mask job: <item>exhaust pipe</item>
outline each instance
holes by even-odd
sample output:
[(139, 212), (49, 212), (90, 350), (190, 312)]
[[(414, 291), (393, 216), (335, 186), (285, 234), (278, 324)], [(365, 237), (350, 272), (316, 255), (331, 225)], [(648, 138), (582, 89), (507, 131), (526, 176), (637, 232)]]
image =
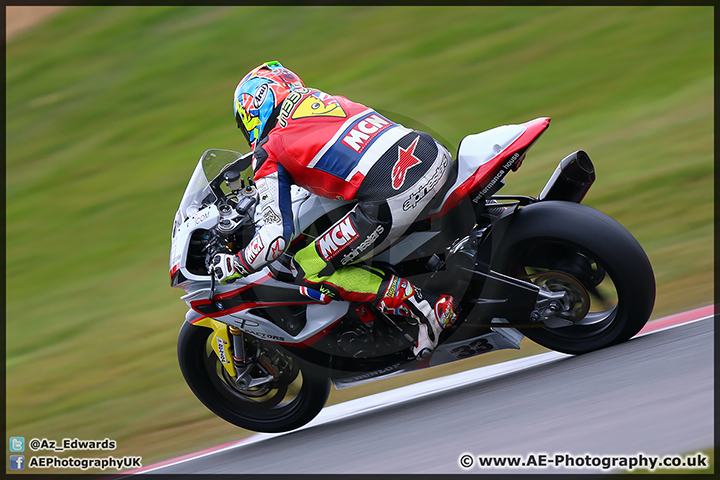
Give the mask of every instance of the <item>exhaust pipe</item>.
[(580, 203), (590, 188), (595, 179), (594, 167), (588, 155), (582, 149), (569, 155), (562, 160), (545, 186), (538, 198), (540, 200), (560, 200)]

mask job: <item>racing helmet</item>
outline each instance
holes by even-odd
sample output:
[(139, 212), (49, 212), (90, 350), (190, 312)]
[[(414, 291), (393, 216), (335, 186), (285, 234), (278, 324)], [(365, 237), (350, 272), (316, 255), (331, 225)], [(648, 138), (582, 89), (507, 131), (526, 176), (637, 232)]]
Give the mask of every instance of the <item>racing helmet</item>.
[(238, 83), (234, 93), (233, 109), (238, 127), (244, 135), (252, 150), (256, 147), (258, 141), (266, 136), (273, 127), (279, 113), (282, 103), (288, 95), (291, 89), (297, 89), (305, 87), (302, 80), (293, 72), (286, 68), (276, 60), (262, 64), (251, 71)]

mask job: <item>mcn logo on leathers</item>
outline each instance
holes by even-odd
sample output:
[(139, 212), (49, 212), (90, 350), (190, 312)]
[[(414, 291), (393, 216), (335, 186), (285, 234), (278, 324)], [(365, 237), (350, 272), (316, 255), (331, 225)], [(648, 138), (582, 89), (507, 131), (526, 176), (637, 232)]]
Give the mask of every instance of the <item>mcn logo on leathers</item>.
[(392, 123), (382, 118), (378, 114), (373, 114), (366, 118), (359, 121), (357, 125), (351, 129), (349, 133), (342, 139), (342, 143), (359, 153), (361, 153), (365, 148), (379, 132), (392, 125)]
[(339, 250), (349, 243), (358, 238), (358, 234), (354, 226), (351, 221), (350, 217), (347, 217), (336, 225), (327, 233), (320, 238), (319, 242), (320, 254), (326, 260), (330, 260), (338, 254)]

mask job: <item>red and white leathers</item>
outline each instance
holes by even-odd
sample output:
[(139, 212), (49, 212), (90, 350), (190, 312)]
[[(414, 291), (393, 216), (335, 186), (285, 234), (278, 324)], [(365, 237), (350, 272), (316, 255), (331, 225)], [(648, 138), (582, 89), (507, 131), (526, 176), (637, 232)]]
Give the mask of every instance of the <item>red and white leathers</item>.
[(389, 120), (372, 109), (339, 96), (332, 96), (318, 90), (305, 88), (291, 91), (282, 105), (276, 124), (265, 138), (260, 139), (253, 153), (253, 166), (259, 198), (257, 208), (262, 215), (263, 223), (250, 243), (238, 255), (244, 273), (254, 272), (278, 257), (289, 244), (294, 235), (290, 191), (290, 185), (295, 184), (323, 197), (358, 202), (352, 210), (313, 242), (295, 254), (295, 263), (301, 275), (297, 282), (315, 298), (320, 291), (322, 298), (373, 303), (382, 310), (415, 319), (419, 325), (419, 339), (414, 352), (420, 356), (426, 355), (436, 346), (440, 330), (449, 327), (455, 319), (452, 297), (428, 293), (424, 295), (408, 281), (377, 269), (353, 265), (383, 250), (395, 242), (420, 215), (427, 211), (428, 204), (443, 187), (450, 175), (451, 156), (448, 151), (428, 134), (412, 130)]

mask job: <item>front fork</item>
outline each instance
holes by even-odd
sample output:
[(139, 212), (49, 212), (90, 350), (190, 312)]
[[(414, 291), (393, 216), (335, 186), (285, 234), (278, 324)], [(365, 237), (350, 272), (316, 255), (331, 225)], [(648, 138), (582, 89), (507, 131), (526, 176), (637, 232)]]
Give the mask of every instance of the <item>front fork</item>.
[[(233, 326), (226, 326), (232, 337), (233, 353), (233, 363), (238, 374), (234, 377), (236, 386), (241, 390), (247, 390), (265, 385), (275, 380), (274, 374), (261, 362), (247, 361), (246, 353), (244, 332), (238, 328)], [(253, 371), (260, 374), (255, 376), (252, 375)]]

